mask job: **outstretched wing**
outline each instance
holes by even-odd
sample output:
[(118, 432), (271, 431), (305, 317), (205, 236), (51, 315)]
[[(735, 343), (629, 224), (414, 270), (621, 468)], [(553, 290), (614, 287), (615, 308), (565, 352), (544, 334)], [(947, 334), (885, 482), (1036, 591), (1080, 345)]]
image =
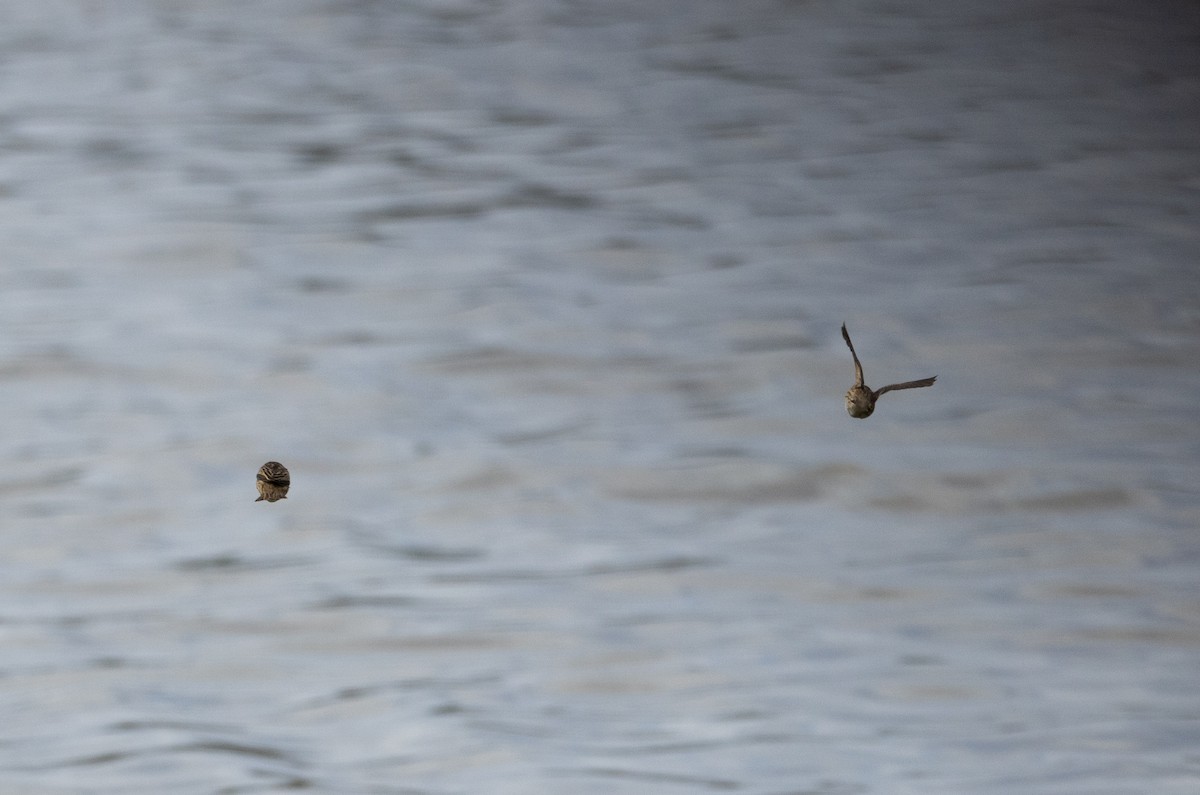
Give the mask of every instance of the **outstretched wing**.
[(927, 378), (913, 381), (887, 385), (877, 390), (873, 393), (876, 400), (883, 394), (889, 391), (926, 387), (932, 386), (935, 383), (937, 376)]
[[(855, 368), (855, 386), (860, 387), (864, 385), (864, 378), (862, 368), (846, 328), (845, 323), (841, 325), (841, 333), (846, 343), (852, 354)], [(885, 387), (880, 393), (891, 388), (904, 388), (897, 385), (890, 387)], [(925, 384), (912, 384), (914, 385), (923, 385)]]

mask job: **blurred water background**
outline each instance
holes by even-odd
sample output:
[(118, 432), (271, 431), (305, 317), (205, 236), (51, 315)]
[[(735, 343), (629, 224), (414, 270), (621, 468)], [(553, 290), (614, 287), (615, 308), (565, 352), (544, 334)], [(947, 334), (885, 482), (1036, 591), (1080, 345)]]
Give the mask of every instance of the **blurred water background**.
[[(1167, 795), (1200, 792), (1200, 113), (1200, 10), (1194, 3), (750, 0), (360, 0), (73, 2), (5, 3), (0, 25), (0, 793), (615, 793)], [(869, 421), (848, 418), (841, 399), (854, 374), (837, 327), (847, 321), (872, 386), (938, 374), (935, 388), (887, 395)], [(292, 468), (289, 499), (255, 504), (254, 471), (271, 458)]]

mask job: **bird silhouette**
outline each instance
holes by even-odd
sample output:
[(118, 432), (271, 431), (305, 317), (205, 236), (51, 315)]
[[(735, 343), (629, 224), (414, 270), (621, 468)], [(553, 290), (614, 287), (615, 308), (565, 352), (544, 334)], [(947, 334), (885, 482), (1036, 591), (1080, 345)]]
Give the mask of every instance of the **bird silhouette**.
[(270, 461), (261, 466), (257, 473), (256, 484), (259, 496), (255, 501), (263, 501), (274, 502), (285, 498), (290, 487), (290, 474), (286, 467), (276, 461)]
[(854, 418), (867, 418), (874, 412), (876, 401), (884, 394), (890, 391), (932, 386), (936, 380), (936, 376), (918, 380), (887, 385), (874, 391), (865, 385), (862, 367), (844, 323), (841, 328), (842, 335), (852, 355), (855, 368), (855, 383), (846, 394), (845, 401), (848, 414)]

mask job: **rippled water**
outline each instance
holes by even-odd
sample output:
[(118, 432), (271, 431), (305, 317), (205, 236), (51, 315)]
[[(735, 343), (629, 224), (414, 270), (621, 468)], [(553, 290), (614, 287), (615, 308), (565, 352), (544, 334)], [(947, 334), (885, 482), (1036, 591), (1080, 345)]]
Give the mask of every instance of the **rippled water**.
[[(419, 0), (415, 2), (14, 4), (0, 18), (0, 670), (0, 792), (662, 793), (1194, 793), (1200, 785), (1200, 426), (1200, 275), (1197, 11), (1192, 4), (896, 3)], [(850, 420), (841, 403), (853, 371), (837, 327), (846, 321), (873, 385), (939, 374), (934, 389), (889, 394), (869, 421)], [(287, 501), (255, 504), (254, 471), (269, 458), (286, 462), (294, 479)]]

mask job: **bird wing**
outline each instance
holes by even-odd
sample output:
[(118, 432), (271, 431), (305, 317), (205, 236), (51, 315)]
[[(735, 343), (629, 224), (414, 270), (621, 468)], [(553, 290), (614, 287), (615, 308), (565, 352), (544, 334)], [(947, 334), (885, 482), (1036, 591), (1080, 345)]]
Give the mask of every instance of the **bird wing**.
[[(855, 386), (860, 387), (864, 385), (864, 378), (862, 368), (844, 323), (842, 323), (841, 332), (844, 339), (852, 354), (855, 367), (855, 378), (856, 376)], [(898, 388), (894, 386), (892, 387), (886, 387), (879, 392), (885, 391), (890, 388)]]
[(937, 376), (929, 378), (887, 385), (873, 392), (874, 398), (877, 399), (883, 394), (889, 391), (908, 389), (932, 386), (935, 383)]

